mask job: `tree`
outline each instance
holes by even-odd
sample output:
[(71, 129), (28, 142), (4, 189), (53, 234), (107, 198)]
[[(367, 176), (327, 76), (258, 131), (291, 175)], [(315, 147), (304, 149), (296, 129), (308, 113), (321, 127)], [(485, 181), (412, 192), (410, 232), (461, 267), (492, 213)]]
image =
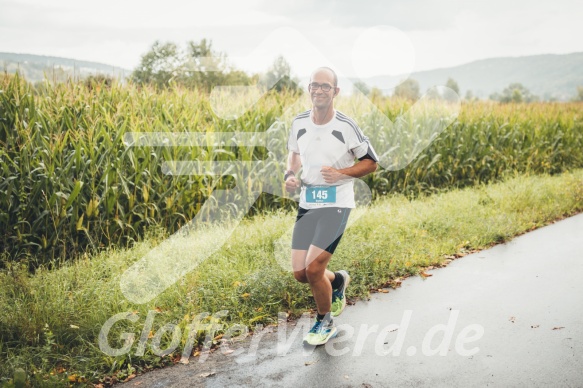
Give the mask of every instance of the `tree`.
[(159, 87), (167, 87), (172, 82), (188, 87), (202, 89), (208, 92), (216, 85), (247, 85), (253, 82), (253, 78), (248, 76), (245, 72), (237, 70), (230, 66), (224, 53), (213, 51), (211, 40), (203, 39), (199, 42), (189, 41), (185, 50), (180, 50), (176, 44), (171, 42), (161, 43), (157, 40), (148, 53), (143, 56), (139, 65), (132, 74), (132, 81), (142, 84), (146, 83), (155, 85)]
[(503, 94), (495, 93), (490, 96), (490, 99), (499, 101), (503, 103), (515, 102), (516, 103), (524, 102), (528, 103), (532, 102), (539, 101), (539, 97), (533, 94), (525, 87), (519, 83), (512, 83), (501, 92)]
[(465, 97), (465, 100), (470, 101), (474, 99), (473, 92), (471, 90), (467, 90)]
[(240, 70), (235, 70), (233, 69), (224, 74), (223, 85), (245, 85), (258, 84), (259, 80), (259, 75), (255, 74), (250, 76), (245, 72)]
[(198, 43), (192, 41), (188, 41), (183, 66), (184, 70), (181, 75), (181, 83), (187, 86), (201, 88), (208, 92), (212, 89), (213, 86), (227, 84), (226, 80), (230, 71), (226, 55), (221, 52), (215, 52), (212, 48), (212, 41), (203, 39)]
[(412, 100), (416, 100), (420, 98), (420, 89), (419, 84), (416, 80), (409, 78), (404, 81), (395, 88), (394, 96), (402, 98), (406, 98)]
[(442, 98), (442, 96), (439, 91), (437, 87), (432, 87), (427, 90), (424, 97), (431, 100), (438, 100)]
[(291, 77), (291, 67), (284, 57), (280, 55), (274, 61), (272, 65), (266, 73), (261, 78), (260, 84), (278, 92), (285, 90), (296, 92), (300, 90), (298, 80)]
[[(517, 103), (523, 102), (523, 93), (517, 88), (513, 89), (512, 88), (511, 94), (510, 101)], [(507, 102), (509, 101), (504, 101)]]
[(142, 56), (140, 64), (133, 72), (131, 78), (135, 82), (143, 84), (146, 83), (153, 84), (159, 87), (167, 87), (171, 79), (178, 76), (181, 70), (182, 60), (179, 50), (176, 44), (171, 42), (164, 42), (156, 41), (153, 45), (149, 52)]
[(371, 91), (367, 84), (364, 82), (359, 80), (359, 81), (354, 82), (353, 86), (354, 90), (354, 91), (358, 90), (363, 94), (367, 96), (371, 93)]
[(110, 75), (98, 73), (99, 74), (92, 74), (87, 77), (84, 82), (87, 87), (91, 89), (109, 88), (115, 83), (115, 79)]
[(576, 98), (576, 101), (583, 101), (583, 86), (578, 86), (577, 89), (578, 94)]
[(376, 102), (374, 103), (380, 102), (383, 96), (383, 94), (382, 90), (376, 87), (373, 87), (368, 95), (371, 101)]
[(451, 89), (457, 94), (459, 95), (460, 93), (459, 87), (457, 83), (454, 79), (450, 78), (448, 78), (448, 79), (445, 86)]

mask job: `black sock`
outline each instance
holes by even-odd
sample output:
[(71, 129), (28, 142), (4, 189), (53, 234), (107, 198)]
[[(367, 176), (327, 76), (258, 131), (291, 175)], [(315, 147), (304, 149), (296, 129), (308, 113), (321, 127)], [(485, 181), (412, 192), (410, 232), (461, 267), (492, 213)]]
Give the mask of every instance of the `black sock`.
[(317, 318), (316, 316), (317, 321), (321, 321), (325, 318), (325, 314), (323, 314), (317, 313)]
[(343, 277), (339, 272), (335, 272), (335, 279), (331, 282), (332, 286), (332, 289), (336, 289), (336, 290), (342, 287), (344, 281)]

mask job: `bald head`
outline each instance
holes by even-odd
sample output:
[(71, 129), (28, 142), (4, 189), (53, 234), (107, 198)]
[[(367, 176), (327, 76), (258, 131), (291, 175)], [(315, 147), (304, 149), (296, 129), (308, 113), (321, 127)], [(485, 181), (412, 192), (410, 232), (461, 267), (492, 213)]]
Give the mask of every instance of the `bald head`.
[(313, 71), (313, 72), (310, 78), (310, 83), (316, 74), (321, 73), (327, 74), (331, 76), (333, 80), (333, 86), (337, 88), (338, 82), (338, 78), (335, 72), (331, 68), (327, 67), (320, 67)]

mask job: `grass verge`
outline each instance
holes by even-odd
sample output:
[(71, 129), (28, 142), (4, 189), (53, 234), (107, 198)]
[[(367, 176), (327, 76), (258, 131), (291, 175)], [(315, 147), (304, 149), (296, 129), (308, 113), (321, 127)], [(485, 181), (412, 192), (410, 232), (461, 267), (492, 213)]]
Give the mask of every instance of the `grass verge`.
[[(314, 306), (308, 287), (296, 282), (287, 268), (288, 242), (295, 215), (281, 211), (242, 221), (223, 248), (150, 303), (139, 305), (131, 304), (120, 291), (119, 282), (122, 272), (166, 237), (161, 233), (153, 233), (131, 250), (112, 250), (71, 263), (66, 263), (57, 270), (41, 269), (31, 276), (24, 268), (7, 263), (7, 270), (0, 274), (0, 381), (8, 386), (16, 369), (23, 368), (31, 385), (110, 383), (130, 378), (137, 373), (174, 362), (181, 353), (188, 339), (187, 329), (199, 313), (228, 311), (221, 319), (201, 319), (193, 334), (199, 347), (205, 340), (205, 325), (214, 325), (217, 344), (221, 333), (236, 324), (249, 326), (277, 323), (277, 312), (285, 312), (293, 318)], [(430, 266), (443, 266), (451, 259), (492, 245), (583, 210), (583, 169), (556, 176), (520, 176), (500, 183), (446, 192), (410, 201), (397, 195), (377, 200), (370, 208), (357, 210), (351, 216), (355, 221), (347, 231), (329, 267), (333, 270), (347, 269), (353, 278), (348, 297), (366, 297), (371, 290), (398, 284), (399, 278), (418, 274)], [(107, 337), (111, 347), (120, 347), (125, 344), (120, 338), (121, 333), (134, 333), (135, 340), (127, 353), (114, 357), (105, 355), (97, 345), (101, 328), (110, 317), (123, 312), (133, 315), (135, 322), (124, 320), (115, 324)], [(176, 351), (161, 358), (150, 345), (159, 334), (160, 348), (164, 349), (172, 341), (172, 329), (161, 335), (159, 328), (172, 323), (181, 330)], [(218, 226), (205, 231), (204, 237), (211, 240), (226, 230)], [(138, 343), (143, 331), (147, 344), (143, 355), (139, 355)], [(146, 325), (148, 312), (155, 317), (151, 329)]]

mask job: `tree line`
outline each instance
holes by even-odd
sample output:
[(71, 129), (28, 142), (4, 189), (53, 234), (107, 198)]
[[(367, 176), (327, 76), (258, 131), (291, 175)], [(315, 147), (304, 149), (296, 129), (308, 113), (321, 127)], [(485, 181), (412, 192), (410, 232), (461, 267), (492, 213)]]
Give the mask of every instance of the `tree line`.
[(208, 92), (216, 85), (261, 85), (277, 91), (299, 91), (299, 81), (291, 75), (291, 68), (285, 58), (281, 55), (276, 58), (270, 68), (265, 73), (249, 74), (237, 68), (229, 62), (227, 55), (212, 48), (212, 41), (203, 38), (200, 42), (188, 41), (185, 48), (182, 48), (174, 42), (166, 42), (156, 41), (147, 53), (142, 56), (140, 63), (131, 74), (131, 80), (137, 84), (149, 84), (160, 88), (164, 88), (174, 84), (190, 88), (194, 88)]
[[(528, 103), (541, 101), (540, 97), (533, 94), (530, 90), (520, 83), (511, 83), (500, 92), (493, 93), (489, 97), (490, 100), (497, 101), (503, 103)], [(415, 101), (422, 97), (419, 82), (409, 77), (394, 88), (393, 96)], [(382, 94), (381, 90), (375, 87), (371, 88), (361, 80), (354, 83), (354, 88), (373, 99)], [(444, 85), (452, 90), (461, 97), (459, 84), (453, 78), (449, 78)], [(576, 95), (572, 101), (583, 101), (583, 86), (578, 86)], [(468, 89), (463, 99), (467, 101), (476, 100), (471, 90)]]

